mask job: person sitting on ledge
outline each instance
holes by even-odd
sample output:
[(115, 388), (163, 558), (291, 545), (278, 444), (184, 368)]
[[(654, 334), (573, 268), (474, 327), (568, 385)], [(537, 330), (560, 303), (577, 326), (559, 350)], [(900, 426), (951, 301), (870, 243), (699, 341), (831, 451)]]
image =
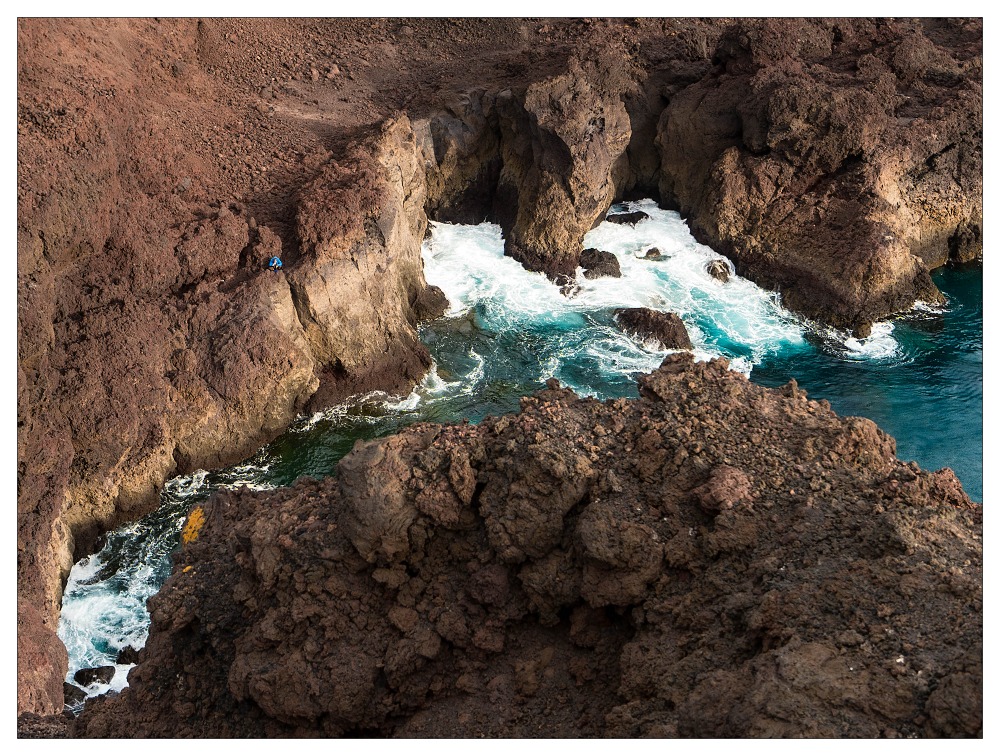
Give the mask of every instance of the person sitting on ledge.
[(268, 269), (275, 271), (282, 269), (283, 264), (280, 258), (276, 256), (272, 256), (268, 262)]

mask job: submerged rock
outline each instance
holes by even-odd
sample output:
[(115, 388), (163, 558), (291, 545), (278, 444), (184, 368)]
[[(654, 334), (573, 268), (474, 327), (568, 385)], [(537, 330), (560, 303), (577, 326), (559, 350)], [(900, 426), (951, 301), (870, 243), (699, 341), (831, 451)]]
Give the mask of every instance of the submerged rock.
[(479, 425), (415, 425), (396, 436), (358, 444), (331, 476), (272, 491), (221, 491), (204, 504), (201, 534), (176, 554), (173, 576), (149, 603), (153, 620), (144, 658), (121, 697), (90, 702), (77, 722), (77, 736), (309, 736), (358, 734), (406, 737), (482, 736), (759, 737), (981, 736), (982, 726), (982, 514), (948, 472), (929, 473), (895, 459), (895, 442), (867, 419), (838, 417), (827, 404), (757, 386), (719, 360), (701, 364), (681, 353), (639, 381), (641, 399), (604, 401), (581, 397), (551, 381), (514, 416), (488, 418)]
[(78, 686), (67, 682), (63, 683), (64, 703), (68, 706), (75, 706), (84, 702), (87, 697), (87, 692)]
[(657, 341), (666, 349), (691, 349), (692, 345), (683, 321), (674, 313), (657, 311), (646, 308), (623, 308), (615, 311), (615, 317), (623, 330), (642, 339), (653, 339)]
[(650, 260), (658, 260), (662, 259), (663, 255), (659, 248), (655, 247), (651, 247), (644, 253), (643, 259)]
[(606, 220), (611, 223), (623, 225), (634, 225), (640, 221), (647, 219), (651, 216), (642, 211), (632, 211), (632, 212), (612, 214), (607, 215)]
[(74, 675), (74, 681), (80, 685), (86, 687), (95, 684), (109, 684), (113, 678), (116, 672), (116, 667), (112, 665), (91, 668), (84, 668), (77, 671)]
[(723, 283), (728, 282), (730, 275), (729, 267), (725, 261), (719, 260), (713, 260), (705, 267), (709, 275)]
[(581, 288), (575, 277), (570, 275), (557, 275), (553, 282), (558, 287), (561, 294), (568, 298), (574, 297), (580, 292)]
[(586, 279), (595, 279), (601, 277), (611, 277), (620, 278), (622, 274), (618, 258), (613, 253), (592, 248), (587, 248), (581, 253), (580, 264), (585, 270), (584, 275)]

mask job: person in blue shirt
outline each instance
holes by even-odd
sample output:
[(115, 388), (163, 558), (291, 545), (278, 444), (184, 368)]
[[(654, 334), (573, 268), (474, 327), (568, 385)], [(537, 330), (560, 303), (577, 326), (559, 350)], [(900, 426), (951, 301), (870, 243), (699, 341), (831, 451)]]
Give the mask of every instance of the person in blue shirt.
[(268, 262), (268, 269), (275, 271), (282, 269), (283, 264), (280, 258), (276, 256), (272, 256)]

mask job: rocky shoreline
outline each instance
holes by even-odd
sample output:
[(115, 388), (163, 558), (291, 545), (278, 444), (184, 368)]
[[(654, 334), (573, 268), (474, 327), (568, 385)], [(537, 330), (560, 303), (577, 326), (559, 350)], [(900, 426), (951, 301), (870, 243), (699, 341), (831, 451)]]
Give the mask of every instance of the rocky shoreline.
[[(982, 257), (982, 21), (511, 20), (221, 20), (20, 20), (18, 31), (18, 712), (59, 713), (66, 655), (55, 633), (63, 583), (74, 558), (86, 554), (100, 533), (149, 511), (168, 476), (239, 459), (281, 431), (298, 413), (367, 389), (405, 390), (421, 377), (429, 362), (414, 326), (443, 305), (423, 280), (419, 252), (428, 219), (500, 222), (512, 257), (555, 278), (575, 275), (585, 234), (618, 198), (647, 194), (683, 212), (697, 236), (733, 259), (738, 272), (781, 292), (784, 304), (810, 317), (864, 333), (872, 320), (938, 295), (926, 272), (933, 266)], [(262, 268), (273, 253), (287, 263), (279, 274)]]
[(810, 401), (793, 383), (778, 391), (755, 386), (721, 360), (701, 364), (681, 353), (640, 381), (641, 400), (582, 399), (551, 380), (549, 389), (522, 401), (522, 413), (468, 425), (416, 425), (395, 436), (357, 445), (330, 477), (267, 493), (221, 492), (192, 513), (171, 578), (149, 603), (154, 624), (123, 694), (90, 702), (74, 726), (79, 737), (418, 736), (817, 737), (978, 736), (982, 727), (982, 508), (970, 502), (950, 470), (929, 473), (895, 459), (895, 442), (865, 418), (838, 418), (824, 402)]

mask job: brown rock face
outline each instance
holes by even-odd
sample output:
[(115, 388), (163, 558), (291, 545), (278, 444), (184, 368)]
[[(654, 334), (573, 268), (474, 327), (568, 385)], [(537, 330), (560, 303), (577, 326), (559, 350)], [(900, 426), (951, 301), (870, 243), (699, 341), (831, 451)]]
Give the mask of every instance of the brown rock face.
[(623, 330), (642, 339), (652, 339), (659, 342), (666, 349), (691, 349), (692, 345), (682, 320), (674, 313), (657, 311), (646, 308), (624, 308), (616, 310), (615, 317)]
[(400, 435), (358, 445), (332, 477), (266, 493), (223, 492), (201, 507), (206, 524), (177, 557), (174, 574), (151, 603), (153, 622), (149, 641), (123, 695), (90, 703), (76, 725), (76, 736), (528, 735), (873, 737), (894, 734), (978, 736), (982, 728), (982, 515), (947, 470), (932, 474), (896, 460), (893, 440), (864, 418), (840, 418), (796, 389), (766, 390), (727, 370), (724, 362), (698, 363), (678, 354), (640, 381), (642, 399), (599, 402), (553, 386), (522, 403), (522, 413), (472, 426), (415, 425)]
[[(55, 635), (63, 583), (75, 558), (84, 555), (99, 533), (141, 515), (156, 505), (159, 487), (170, 474), (237, 461), (283, 430), (321, 385), (327, 401), (367, 388), (403, 389), (419, 379), (430, 360), (416, 336), (413, 304), (425, 288), (419, 252), (425, 226), (422, 159), (406, 118), (390, 121), (336, 162), (315, 154), (299, 201), (297, 235), (276, 221), (273, 229), (259, 223), (242, 202), (208, 203), (206, 185), (215, 182), (214, 196), (226, 196), (236, 177), (221, 178), (203, 144), (191, 145), (191, 134), (159, 119), (189, 97), (211, 99), (226, 87), (195, 67), (161, 68), (162, 47), (150, 54), (150, 23), (24, 21), (19, 27), (18, 254), (18, 596), (19, 650), (19, 711), (60, 712), (67, 655)], [(246, 126), (232, 109), (185, 111), (206, 128), (238, 133)], [(202, 27), (176, 21), (173, 52), (191, 56)], [(272, 253), (285, 258), (284, 273), (263, 270)]]
[(982, 162), (981, 24), (977, 21), (907, 23), (866, 20), (847, 21), (763, 19), (736, 23), (722, 36), (715, 54), (717, 69), (697, 83), (677, 93), (661, 116), (657, 141), (662, 154), (661, 196), (676, 202), (698, 238), (734, 259), (739, 272), (769, 288), (781, 290), (786, 307), (838, 326), (855, 327), (909, 306), (916, 299), (940, 299), (926, 271), (949, 260), (981, 259)]
[(621, 53), (611, 49), (600, 49), (585, 59), (571, 58), (567, 72), (531, 84), (522, 95), (508, 90), (498, 93), (496, 103), (501, 132), (502, 167), (497, 190), (497, 203), (505, 207), (500, 224), (511, 228), (506, 238), (506, 252), (531, 270), (542, 271), (552, 277), (573, 274), (578, 266), (583, 237), (610, 205), (616, 193), (613, 173), (617, 162), (624, 157), (631, 133), (628, 114), (620, 96), (635, 85), (622, 65)]
[(318, 392), (312, 399), (314, 406), (324, 406), (366, 389), (403, 392), (421, 378), (430, 364), (429, 354), (416, 335), (414, 305), (426, 287), (419, 250), (427, 227), (424, 159), (406, 116), (382, 124), (378, 133), (360, 144), (353, 145), (342, 160), (329, 163), (300, 193), (297, 232), (302, 244), (302, 260), (288, 275), (297, 314), (313, 357), (325, 367)]

